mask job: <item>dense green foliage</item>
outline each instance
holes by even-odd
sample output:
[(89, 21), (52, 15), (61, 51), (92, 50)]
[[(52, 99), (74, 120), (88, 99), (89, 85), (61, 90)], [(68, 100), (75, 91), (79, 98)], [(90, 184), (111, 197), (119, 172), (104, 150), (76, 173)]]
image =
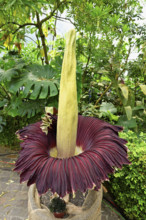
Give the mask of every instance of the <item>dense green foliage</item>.
[(59, 198), (60, 197), (55, 197), (55, 199), (54, 197), (49, 205), (49, 208), (51, 212), (55, 213), (55, 212), (59, 213), (67, 211), (66, 210), (66, 204), (64, 200)]
[(127, 133), (121, 133), (121, 135), (120, 136), (128, 141), (128, 144), (127, 144), (129, 151), (128, 155), (131, 162), (131, 165), (127, 166), (124, 166), (122, 170), (118, 170), (110, 179), (111, 180), (109, 188), (115, 198), (116, 203), (124, 210), (124, 212), (129, 219), (136, 220), (141, 220), (145, 219), (146, 210), (145, 209), (145, 205), (146, 199), (145, 201), (146, 191), (145, 187), (146, 165), (146, 135), (142, 132), (138, 135), (133, 132), (129, 130)]
[(41, 116), (42, 115), (38, 114), (33, 117), (30, 118), (17, 116), (13, 118), (13, 117), (6, 115), (3, 116), (3, 119), (5, 123), (5, 126), (2, 127), (2, 132), (0, 134), (0, 145), (2, 145), (8, 147), (12, 149), (19, 149), (20, 143), (20, 142), (17, 137), (15, 133), (16, 133), (16, 131), (25, 126), (29, 124), (34, 123), (41, 120)]
[[(0, 67), (1, 65), (0, 74), (0, 131), (2, 132), (0, 140), (1, 140), (1, 144), (9, 145), (13, 145), (16, 143), (15, 132), (18, 129), (27, 124), (28, 119), (43, 114), (45, 106), (52, 106), (52, 105), (57, 107), (59, 82), (57, 69), (54, 70), (52, 66), (43, 66), (39, 64), (33, 64), (24, 60), (20, 55), (14, 53), (14, 55), (9, 53), (3, 57), (0, 61)], [(10, 133), (10, 135), (6, 134)], [(46, 73), (49, 72), (49, 74)]]
[[(19, 109), (27, 95), (27, 104), (25, 112), (12, 110), (8, 112), (13, 116), (18, 115), (22, 116), (27, 114), (29, 117), (43, 110), (39, 108), (35, 109), (39, 99), (40, 106), (44, 106), (44, 97), (53, 96), (57, 95), (56, 82), (47, 82), (43, 76), (41, 79), (41, 74), (47, 76), (44, 71), (48, 72), (48, 77), (53, 66), (55, 75), (50, 74), (56, 80), (61, 69), (61, 63), (64, 46), (64, 40), (57, 35), (57, 22), (60, 20), (69, 21), (74, 24), (77, 31), (77, 53), (78, 67), (77, 71), (78, 93), (78, 101), (81, 97), (80, 108), (80, 113), (84, 112), (84, 107), (90, 103), (95, 110), (99, 111), (100, 104), (104, 105), (112, 103), (117, 110), (116, 112), (100, 113), (100, 117), (105, 117), (117, 122), (117, 117), (112, 116), (116, 113), (118, 117), (118, 123), (124, 125), (127, 129), (130, 128), (138, 129), (139, 122), (143, 125), (145, 117), (144, 104), (144, 95), (146, 92), (146, 88), (144, 84), (145, 58), (145, 27), (138, 24), (136, 20), (141, 19), (142, 6), (139, 1), (133, 0), (122, 0), (118, 1), (114, 0), (109, 1), (101, 0), (96, 2), (83, 0), (77, 1), (58, 0), (56, 1), (39, 0), (30, 2), (26, 0), (17, 2), (19, 1), (6, 2), (3, 0), (0, 3), (1, 8), (0, 13), (1, 17), (0, 22), (1, 51), (5, 48), (12, 54), (18, 52), (27, 64), (31, 62), (33, 66), (28, 65), (24, 70), (24, 64), (12, 66), (7, 62), (0, 67), (2, 69), (0, 79), (2, 93), (10, 93), (9, 98), (14, 106), (16, 102)], [(139, 57), (133, 62), (129, 61), (130, 53), (135, 46), (139, 51)], [(34, 79), (34, 74), (36, 67), (41, 64), (46, 64), (50, 67), (39, 68), (39, 75)], [(28, 39), (32, 41), (27, 47), (26, 44)], [(49, 99), (49, 105), (58, 105), (53, 103)], [(33, 73), (30, 78), (30, 73), (33, 67)], [(10, 83), (10, 91), (7, 90)], [(47, 37), (51, 36), (52, 40)], [(16, 92), (18, 97), (16, 99)], [(28, 114), (28, 107), (30, 109)], [(9, 81), (8, 85), (6, 81)]]

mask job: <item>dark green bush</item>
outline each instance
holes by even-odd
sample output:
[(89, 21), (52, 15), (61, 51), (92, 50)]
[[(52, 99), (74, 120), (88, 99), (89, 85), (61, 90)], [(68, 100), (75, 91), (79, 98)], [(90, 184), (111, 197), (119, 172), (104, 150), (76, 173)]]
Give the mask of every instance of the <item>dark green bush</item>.
[(110, 190), (115, 199), (115, 202), (123, 209), (125, 214), (128, 218), (128, 219), (135, 220), (144, 220), (146, 215), (145, 211), (146, 211), (145, 207), (144, 206), (146, 203), (145, 199), (146, 197), (146, 190), (145, 186), (146, 174), (145, 158), (146, 160), (146, 133), (141, 132), (138, 137), (136, 133), (129, 131), (126, 133), (121, 133), (120, 136), (125, 139), (127, 139), (128, 143), (127, 145), (129, 150), (128, 154), (131, 162), (131, 165), (127, 166), (129, 165), (124, 166), (122, 170), (118, 170), (110, 179)]
[(57, 213), (62, 212), (66, 211), (66, 204), (64, 200), (59, 198), (60, 197), (57, 197), (53, 198), (49, 206), (50, 211), (53, 212), (59, 212)]
[(35, 122), (40, 120), (41, 118), (41, 114), (39, 114), (35, 116), (28, 119), (27, 117), (23, 117), (15, 116), (17, 117), (6, 116), (4, 117), (6, 124), (3, 128), (2, 132), (0, 132), (0, 146), (6, 146), (12, 149), (15, 149), (19, 147), (20, 143), (20, 142), (17, 138), (15, 134), (15, 132), (23, 127), (27, 126), (27, 125)]

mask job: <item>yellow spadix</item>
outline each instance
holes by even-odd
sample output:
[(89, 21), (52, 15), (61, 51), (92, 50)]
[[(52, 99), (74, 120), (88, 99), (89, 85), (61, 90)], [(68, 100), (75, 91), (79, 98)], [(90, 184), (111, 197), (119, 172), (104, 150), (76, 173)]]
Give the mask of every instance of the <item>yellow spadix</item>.
[(76, 139), (77, 132), (78, 114), (77, 96), (76, 79), (76, 35), (75, 30), (70, 30), (67, 35), (66, 44), (63, 62), (61, 76), (60, 86), (59, 103), (58, 113), (57, 128), (57, 150), (58, 154), (57, 157), (60, 158), (67, 158), (75, 155)]

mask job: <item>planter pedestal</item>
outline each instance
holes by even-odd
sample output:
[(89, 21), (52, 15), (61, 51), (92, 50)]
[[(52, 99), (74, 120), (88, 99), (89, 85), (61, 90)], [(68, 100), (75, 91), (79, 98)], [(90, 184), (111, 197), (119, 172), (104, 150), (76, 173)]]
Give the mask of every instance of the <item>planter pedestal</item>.
[[(98, 190), (100, 191), (89, 190), (88, 194), (83, 204), (81, 213), (79, 214), (70, 215), (65, 219), (68, 220), (101, 220), (101, 211), (102, 193), (102, 189)], [(52, 213), (50, 212), (48, 208), (40, 203), (40, 198), (37, 191), (36, 186), (35, 184), (34, 184), (30, 186), (28, 193), (28, 219), (31, 220), (56, 220), (56, 219)]]

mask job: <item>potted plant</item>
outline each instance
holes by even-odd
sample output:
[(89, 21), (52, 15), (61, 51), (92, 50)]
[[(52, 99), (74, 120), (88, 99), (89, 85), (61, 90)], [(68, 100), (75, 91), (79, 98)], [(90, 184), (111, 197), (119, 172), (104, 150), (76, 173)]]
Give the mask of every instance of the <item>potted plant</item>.
[[(76, 83), (76, 77), (75, 34), (75, 30), (71, 30), (68, 35), (62, 68), (60, 87), (59, 101), (58, 116), (48, 113), (42, 121), (28, 126), (18, 131), (17, 134), (22, 141), (21, 145), (22, 149), (16, 164), (15, 171), (20, 172), (20, 182), (28, 181), (26, 185), (31, 186), (29, 192), (29, 215), (32, 220), (43, 219), (38, 217), (47, 211), (45, 210), (41, 210), (42, 206), (40, 204), (39, 196), (50, 189), (53, 193), (57, 193), (60, 198), (62, 198), (68, 194), (72, 193), (73, 195), (78, 190), (84, 193), (89, 188), (89, 194), (84, 202), (80, 216), (75, 216), (71, 219), (88, 219), (92, 220), (97, 219), (101, 219), (100, 207), (101, 207), (102, 194), (101, 185), (103, 181), (108, 180), (108, 174), (114, 172), (115, 167), (122, 168), (122, 165), (130, 163), (127, 157), (127, 152), (126, 141), (118, 137), (118, 132), (122, 130), (122, 127), (112, 125), (97, 118), (78, 116), (77, 94)], [(52, 219), (54, 218), (48, 211), (45, 219)]]
[(50, 205), (49, 203), (49, 208), (52, 213), (54, 213), (54, 216), (57, 218), (63, 218), (66, 213), (66, 204), (64, 200), (59, 198), (60, 197), (56, 197), (52, 199)]

